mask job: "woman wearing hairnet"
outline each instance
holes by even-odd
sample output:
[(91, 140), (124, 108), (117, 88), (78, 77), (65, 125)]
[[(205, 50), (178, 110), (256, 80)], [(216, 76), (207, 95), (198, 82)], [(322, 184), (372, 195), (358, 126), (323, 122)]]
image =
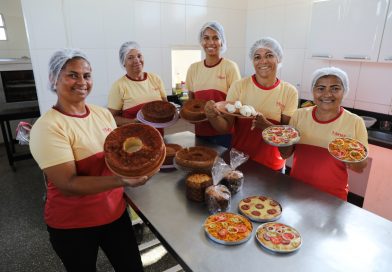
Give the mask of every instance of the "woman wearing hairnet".
[(328, 146), (329, 142), (338, 137), (350, 137), (358, 140), (367, 146), (367, 131), (363, 120), (358, 116), (344, 109), (341, 105), (343, 97), (349, 92), (349, 82), (347, 74), (341, 69), (333, 67), (327, 67), (316, 70), (313, 75), (312, 88), (315, 106), (299, 109), (295, 112), (290, 121), (290, 125), (299, 130), (301, 137), (300, 141), (296, 145), (280, 149), (282, 156), (286, 158), (290, 156), (294, 153), (292, 169), (290, 175), (321, 190), (336, 196), (347, 201), (348, 187), (348, 178), (347, 167), (357, 172), (362, 172), (367, 164), (366, 160), (356, 163), (344, 163), (331, 156), (328, 151)]
[[(186, 88), (188, 89), (190, 99), (212, 100), (216, 102), (225, 100), (228, 90), (233, 82), (241, 78), (239, 69), (236, 63), (228, 59), (220, 57), (226, 50), (226, 38), (222, 25), (215, 21), (204, 24), (200, 31), (199, 38), (200, 43), (205, 53), (205, 59), (199, 62), (193, 63), (187, 71), (186, 82)], [(195, 134), (200, 137), (206, 140), (226, 147), (230, 147), (231, 137), (230, 132), (218, 133), (207, 121), (195, 124)]]
[(124, 125), (125, 124), (137, 122), (136, 116), (138, 112), (144, 104), (151, 101), (160, 100), (167, 101), (166, 94), (162, 80), (156, 74), (144, 72), (144, 58), (138, 43), (131, 41), (122, 44), (119, 51), (119, 57), (121, 66), (125, 68), (126, 74), (113, 83), (109, 95), (108, 108), (113, 115), (118, 126)]
[(68, 271), (96, 271), (96, 260), (99, 247), (103, 250), (116, 271), (142, 271), (141, 260), (130, 219), (126, 209), (126, 203), (123, 196), (125, 186), (135, 187), (142, 185), (147, 181), (147, 177), (136, 179), (124, 179), (117, 176), (113, 176), (106, 166), (103, 153), (104, 140), (109, 133), (117, 127), (112, 115), (107, 109), (86, 103), (86, 99), (91, 91), (93, 83), (91, 75), (92, 71), (90, 64), (83, 52), (73, 49), (64, 49), (54, 53), (49, 62), (49, 76), (50, 88), (57, 94), (57, 103), (36, 121), (30, 133), (30, 151), (47, 178), (47, 196), (44, 215), (52, 246)]
[(208, 102), (206, 106), (206, 113), (213, 127), (219, 131), (229, 131), (234, 125), (234, 130), (232, 144), (233, 147), (245, 153), (249, 154), (250, 158), (274, 170), (280, 170), (284, 168), (285, 160), (281, 157), (278, 149), (265, 143), (262, 139), (261, 134), (262, 130), (271, 125), (276, 124), (288, 124), (291, 116), (297, 108), (298, 102), (298, 94), (296, 88), (292, 85), (277, 78), (278, 67), (281, 65), (283, 52), (279, 43), (274, 39), (267, 37), (259, 40), (254, 43), (250, 51), (250, 55), (255, 70), (255, 74), (236, 82), (230, 88), (226, 100), (229, 101), (239, 101), (244, 105), (249, 105), (254, 107), (258, 114), (255, 118), (239, 118), (227, 115), (222, 115), (216, 108), (213, 103)]

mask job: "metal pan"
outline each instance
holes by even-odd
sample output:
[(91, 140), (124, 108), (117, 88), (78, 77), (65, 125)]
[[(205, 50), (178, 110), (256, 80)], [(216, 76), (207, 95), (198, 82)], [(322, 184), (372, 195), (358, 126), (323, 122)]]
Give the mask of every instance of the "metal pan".
[[(267, 128), (263, 130), (262, 135), (263, 140), (268, 144), (273, 146), (280, 147), (284, 147), (291, 146), (299, 142), (300, 138), (300, 134), (298, 130), (291, 126), (285, 125), (272, 125), (274, 126), (267, 127)], [(270, 141), (268, 140), (267, 131), (274, 127), (279, 127), (290, 128), (297, 132), (298, 134), (297, 138), (294, 139), (296, 140), (292, 140), (288, 143), (282, 143), (278, 144)]]
[[(283, 210), (281, 204), (277, 201), (269, 197), (263, 196), (250, 196), (241, 200), (238, 205), (238, 209), (240, 213), (251, 220), (255, 222), (261, 222), (261, 223), (274, 221), (278, 220), (281, 216), (283, 212)], [(247, 214), (243, 211), (241, 210), (240, 205), (243, 200), (249, 198), (258, 198), (260, 197), (266, 197), (267, 199), (267, 200), (276, 202), (280, 208), (280, 214), (271, 218), (261, 218)], [(262, 204), (261, 202), (260, 204)]]
[[(203, 225), (206, 235), (208, 238), (217, 243), (225, 245), (236, 245), (244, 243), (249, 240), (252, 235), (253, 230), (253, 226), (251, 222), (245, 217), (241, 215), (233, 213), (223, 212), (222, 212), (210, 216), (206, 219)], [(250, 232), (247, 236), (240, 240), (232, 241), (226, 241), (222, 239), (220, 239), (212, 235), (208, 230), (208, 226), (207, 222), (210, 217), (215, 216), (226, 215), (224, 214), (234, 215), (237, 217), (241, 218), (242, 221), (246, 221), (251, 228)], [(216, 222), (216, 224), (222, 224), (221, 220), (220, 222)], [(222, 229), (226, 227), (224, 227), (220, 226)]]
[[(298, 250), (302, 245), (302, 238), (298, 231), (292, 227), (285, 224), (274, 222), (269, 222), (261, 225), (256, 229), (255, 237), (259, 244), (264, 248), (270, 251), (277, 253), (290, 253)], [(283, 240), (286, 241), (285, 243), (289, 242), (289, 244), (284, 244)], [(265, 230), (271, 228), (270, 232)], [(295, 237), (290, 239), (293, 235)], [(281, 238), (285, 236), (287, 238)], [(271, 241), (274, 240), (274, 242)]]
[(172, 120), (168, 122), (164, 123), (156, 123), (150, 122), (144, 119), (143, 113), (142, 113), (140, 109), (137, 113), (136, 117), (140, 122), (151, 126), (157, 128), (163, 128), (168, 127), (173, 125), (178, 121), (179, 117), (179, 115), (177, 111), (175, 113)]

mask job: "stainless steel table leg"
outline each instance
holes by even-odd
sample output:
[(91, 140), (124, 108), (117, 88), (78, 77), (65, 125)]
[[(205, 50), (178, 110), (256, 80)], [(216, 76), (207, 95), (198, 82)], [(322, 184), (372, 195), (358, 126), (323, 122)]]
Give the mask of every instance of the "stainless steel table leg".
[(12, 130), (11, 129), (10, 123), (7, 119), (5, 122), (6, 122), (6, 127), (8, 135), (8, 139), (9, 139), (12, 152), (13, 155), (16, 151), (15, 150), (15, 146), (13, 138)]

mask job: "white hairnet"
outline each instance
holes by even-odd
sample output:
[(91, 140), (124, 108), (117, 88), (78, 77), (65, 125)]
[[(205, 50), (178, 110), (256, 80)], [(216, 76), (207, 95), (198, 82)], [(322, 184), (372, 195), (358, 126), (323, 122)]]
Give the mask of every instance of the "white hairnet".
[(74, 58), (82, 58), (88, 62), (90, 64), (88, 60), (86, 55), (81, 51), (78, 49), (66, 48), (55, 52), (52, 56), (49, 61), (49, 87), (52, 91), (56, 91), (56, 86), (59, 75), (62, 69), (68, 60), (70, 60)]
[(125, 63), (126, 55), (133, 49), (141, 50), (140, 49), (140, 45), (136, 42), (132, 41), (128, 41), (128, 42), (123, 43), (120, 48), (119, 53), (119, 58), (121, 66), (123, 67)]
[(254, 56), (257, 50), (262, 48), (271, 50), (274, 53), (278, 60), (278, 64), (282, 62), (283, 54), (283, 50), (279, 42), (274, 39), (270, 37), (265, 37), (255, 42), (250, 49), (249, 56), (252, 61)]
[(332, 75), (337, 77), (341, 80), (343, 87), (345, 96), (348, 93), (349, 89), (349, 81), (347, 73), (341, 69), (336, 67), (325, 67), (316, 70), (313, 72), (312, 89), (312, 91), (318, 79), (322, 78), (320, 77), (328, 76)]
[(217, 32), (218, 36), (221, 41), (221, 45), (220, 52), (223, 53), (226, 51), (227, 47), (224, 29), (222, 25), (218, 22), (216, 21), (212, 21), (204, 24), (200, 30), (199, 39), (200, 44), (202, 43), (204, 32), (207, 28), (209, 28)]

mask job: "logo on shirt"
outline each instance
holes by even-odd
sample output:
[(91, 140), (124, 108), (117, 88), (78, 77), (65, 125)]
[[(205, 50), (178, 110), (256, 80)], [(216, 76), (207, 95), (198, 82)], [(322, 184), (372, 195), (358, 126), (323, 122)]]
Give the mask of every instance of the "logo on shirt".
[(160, 88), (158, 87), (156, 87), (152, 89), (155, 91), (158, 92), (160, 91)]
[(107, 128), (103, 128), (103, 131), (106, 133), (110, 133), (112, 130), (112, 128), (111, 128), (105, 127)]
[(277, 100), (276, 105), (282, 110), (280, 111), (284, 111), (285, 107), (285, 106), (282, 102), (278, 101)]
[(346, 137), (346, 134), (340, 133), (341, 132), (332, 131), (332, 133), (334, 136), (341, 137)]
[(224, 75), (218, 75), (217, 78), (219, 79), (223, 79), (221, 80), (226, 79), (226, 76)]

